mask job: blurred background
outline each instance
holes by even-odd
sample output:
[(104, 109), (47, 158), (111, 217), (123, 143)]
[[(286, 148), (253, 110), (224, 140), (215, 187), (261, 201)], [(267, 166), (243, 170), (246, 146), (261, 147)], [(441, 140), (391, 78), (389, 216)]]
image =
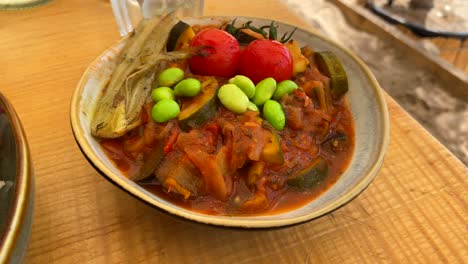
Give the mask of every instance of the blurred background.
[[(427, 37), (419, 35), (403, 25), (391, 23), (368, 8), (369, 1), (360, 0), (283, 0), (309, 23), (324, 35), (338, 42), (354, 52), (369, 66), (381, 85), (396, 101), (460, 159), (464, 164), (468, 164), (468, 44), (465, 38), (439, 36)], [(457, 32), (468, 32), (468, 12), (451, 12), (448, 20), (453, 20), (453, 16), (457, 15), (455, 28)], [(468, 1), (462, 0), (453, 5), (461, 10), (468, 10)], [(409, 5), (409, 1), (394, 0), (393, 3), (401, 13), (403, 4)], [(434, 6), (429, 9), (440, 8), (450, 0), (433, 0)], [(384, 6), (389, 2), (383, 0), (378, 3)], [(445, 30), (452, 30), (446, 23)]]

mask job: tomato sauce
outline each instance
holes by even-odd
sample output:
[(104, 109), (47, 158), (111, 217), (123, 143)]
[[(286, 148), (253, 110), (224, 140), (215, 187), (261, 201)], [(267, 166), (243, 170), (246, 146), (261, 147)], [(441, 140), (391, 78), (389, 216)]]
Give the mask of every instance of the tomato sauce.
[[(244, 215), (275, 214), (291, 210), (302, 206), (310, 202), (332, 186), (348, 166), (354, 149), (354, 132), (352, 116), (345, 100), (336, 101), (334, 108), (335, 113), (330, 123), (337, 129), (346, 136), (345, 140), (341, 139), (339, 149), (333, 149), (333, 142), (319, 145), (316, 137), (304, 138), (305, 133), (294, 131), (288, 126), (280, 132), (282, 147), (287, 166), (280, 166), (267, 164), (264, 171), (265, 181), (269, 183), (265, 186), (268, 203), (265, 207), (245, 210), (239, 207), (247, 197), (251, 197), (254, 193), (251, 186), (246, 185), (247, 169), (241, 169), (233, 175), (233, 192), (227, 201), (221, 201), (210, 195), (193, 196), (186, 199), (176, 192), (169, 191), (156, 181), (149, 184), (142, 183), (141, 186), (160, 197), (164, 199), (187, 209), (201, 213), (217, 215)], [(300, 189), (286, 184), (287, 176), (292, 172), (296, 172), (312, 163), (317, 157), (322, 157), (328, 164), (328, 173), (325, 179), (309, 189)], [(115, 164), (124, 174), (129, 175), (138, 168), (138, 156), (132, 155), (125, 151), (125, 141), (132, 137), (122, 137), (124, 138), (101, 141), (101, 145)], [(299, 136), (301, 145), (297, 143), (298, 133), (303, 137)]]
[[(101, 141), (101, 146), (116, 166), (125, 175), (132, 175), (140, 169), (146, 161), (146, 157), (158, 143), (164, 145), (158, 164), (162, 161), (166, 165), (157, 166), (149, 181), (145, 180), (138, 182), (142, 187), (162, 198), (189, 210), (206, 214), (219, 215), (254, 215), (275, 214), (291, 210), (303, 206), (316, 198), (332, 186), (347, 168), (354, 150), (354, 122), (345, 97), (334, 98), (330, 95), (326, 99), (328, 106), (324, 111), (314, 93), (309, 88), (319, 82), (327, 89), (328, 85), (328, 78), (320, 73), (315, 66), (310, 53), (311, 66), (306, 71), (293, 79), (301, 87), (280, 101), (286, 114), (286, 125), (284, 129), (276, 132), (280, 140), (280, 147), (284, 161), (281, 165), (262, 161), (261, 175), (252, 183), (248, 174), (255, 161), (240, 159), (235, 151), (251, 151), (256, 146), (251, 142), (256, 142), (254, 137), (261, 134), (250, 133), (246, 125), (255, 125), (256, 116), (248, 114), (241, 118), (219, 106), (216, 116), (200, 127), (185, 132), (175, 121), (171, 123), (170, 134), (160, 142), (149, 140), (147, 135), (164, 129), (165, 124), (155, 124), (148, 116), (148, 111), (143, 111), (145, 123), (127, 135), (120, 138)], [(228, 191), (228, 196), (221, 199), (208, 191), (206, 175), (200, 172), (204, 165), (200, 165), (184, 153), (190, 151), (199, 151), (208, 158), (218, 160), (218, 154), (224, 150), (227, 151), (227, 163), (232, 165), (232, 159), (242, 165), (234, 171), (222, 172)], [(166, 178), (159, 174), (183, 168), (179, 178), (185, 173), (194, 173), (189, 180), (192, 189), (175, 187), (163, 182)], [(303, 182), (291, 184), (291, 179), (296, 179), (297, 175), (308, 176), (313, 174), (317, 177), (325, 176), (306, 188), (302, 186)], [(237, 145), (229, 145), (226, 130), (230, 126), (237, 133), (246, 133), (244, 139)], [(187, 138), (191, 148), (187, 149), (182, 144), (182, 135)], [(326, 167), (325, 171), (316, 170), (316, 163)], [(224, 83), (226, 79), (219, 79), (219, 83)], [(212, 186), (220, 186), (215, 182), (211, 182)], [(166, 162), (170, 159), (174, 159), (172, 164)], [(152, 132), (148, 132), (148, 127), (152, 127)], [(265, 123), (259, 123), (263, 128)]]

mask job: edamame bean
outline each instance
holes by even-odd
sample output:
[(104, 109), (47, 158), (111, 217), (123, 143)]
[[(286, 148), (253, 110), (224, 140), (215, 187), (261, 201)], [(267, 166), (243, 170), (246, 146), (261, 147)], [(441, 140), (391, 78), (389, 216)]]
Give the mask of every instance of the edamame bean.
[(239, 114), (245, 112), (249, 104), (249, 100), (245, 93), (237, 86), (233, 84), (225, 84), (219, 89), (218, 93), (218, 97), (224, 107), (233, 112)]
[(171, 87), (180, 81), (184, 78), (184, 72), (183, 70), (179, 68), (174, 67), (172, 68), (168, 68), (162, 71), (159, 75), (157, 80), (158, 84), (158, 86)]
[(156, 102), (166, 99), (174, 100), (174, 93), (172, 89), (168, 87), (159, 87), (157, 88), (152, 90), (151, 96), (154, 101)]
[(236, 76), (230, 79), (229, 82), (229, 83), (237, 85), (247, 96), (249, 99), (253, 97), (255, 94), (255, 85), (248, 77), (241, 75), (236, 75)]
[(255, 94), (252, 100), (252, 102), (258, 106), (262, 106), (265, 102), (271, 98), (276, 88), (276, 80), (270, 77), (261, 81), (257, 84)]
[(180, 112), (180, 108), (178, 104), (173, 100), (167, 99), (163, 99), (155, 104), (152, 109), (152, 116), (153, 120), (160, 123), (165, 122), (178, 116)]
[(254, 111), (254, 112), (258, 112), (259, 110), (257, 106), (253, 103), (250, 101), (249, 102), (247, 108), (247, 110)]
[(278, 83), (278, 84), (276, 89), (273, 95), (273, 99), (279, 101), (285, 94), (289, 94), (293, 91), (298, 88), (298, 85), (294, 82), (290, 80), (285, 80)]
[(278, 130), (282, 130), (284, 128), (285, 124), (285, 115), (283, 110), (281, 104), (276, 101), (272, 100), (267, 100), (264, 105), (263, 108), (263, 116), (274, 128)]
[(174, 95), (176, 96), (180, 96), (191, 97), (195, 96), (200, 92), (201, 88), (201, 84), (199, 80), (192, 78), (188, 78), (179, 82), (174, 88)]

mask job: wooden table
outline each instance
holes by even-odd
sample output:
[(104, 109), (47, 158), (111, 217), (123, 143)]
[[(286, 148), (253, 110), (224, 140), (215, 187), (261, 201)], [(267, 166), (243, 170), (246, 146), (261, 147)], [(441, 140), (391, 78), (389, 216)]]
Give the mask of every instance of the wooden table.
[[(36, 179), (35, 211), (32, 235), (26, 259), (27, 263), (319, 263), (329, 262), (336, 263), (425, 262), (462, 263), (468, 261), (467, 229), (468, 207), (468, 173), (465, 167), (387, 95), (391, 124), (391, 140), (385, 162), (378, 176), (366, 191), (346, 206), (317, 220), (288, 228), (250, 231), (218, 228), (185, 221), (162, 213), (135, 199), (106, 181), (88, 164), (75, 143), (70, 129), (69, 106), (71, 95), (87, 65), (106, 48), (119, 39), (118, 33), (109, 2), (104, 0), (56, 0), (46, 6), (28, 11), (0, 13), (0, 89), (12, 102), (22, 120), (31, 147)], [(245, 1), (222, 1), (206, 0), (205, 15), (239, 14), (250, 16), (265, 16), (299, 25), (304, 23), (278, 1), (253, 0)]]

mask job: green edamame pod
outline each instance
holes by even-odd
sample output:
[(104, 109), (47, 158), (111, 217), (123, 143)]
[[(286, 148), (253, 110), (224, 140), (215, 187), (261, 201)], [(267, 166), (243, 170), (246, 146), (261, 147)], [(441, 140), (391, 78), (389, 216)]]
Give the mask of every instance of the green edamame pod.
[(298, 88), (298, 85), (294, 82), (290, 80), (284, 80), (284, 81), (279, 82), (276, 89), (273, 95), (273, 99), (279, 101), (285, 94), (289, 94), (293, 91)]
[(255, 94), (255, 85), (252, 80), (245, 76), (241, 75), (236, 75), (236, 76), (230, 79), (229, 82), (229, 83), (237, 85), (247, 96), (249, 99), (253, 97)]
[(151, 96), (154, 101), (156, 102), (166, 99), (174, 100), (174, 93), (172, 89), (168, 87), (159, 87), (157, 88), (152, 90)]
[(249, 102), (247, 108), (247, 110), (254, 111), (254, 112), (258, 112), (259, 110), (257, 106), (253, 103), (250, 101)]
[(175, 68), (169, 68), (162, 71), (159, 75), (157, 81), (158, 86), (171, 87), (180, 81), (184, 78), (184, 72), (182, 69), (173, 67)]
[(237, 86), (233, 84), (225, 84), (219, 89), (218, 93), (218, 97), (224, 107), (233, 112), (238, 114), (242, 113), (246, 111), (249, 103), (249, 100), (245, 93)]
[(272, 100), (267, 100), (264, 105), (263, 108), (263, 116), (274, 128), (278, 130), (282, 130), (284, 128), (285, 124), (285, 115), (281, 105), (279, 102)]
[(199, 80), (192, 78), (188, 78), (179, 82), (174, 88), (174, 95), (176, 96), (180, 96), (191, 97), (195, 96), (200, 92), (201, 88), (201, 83)]
[(152, 113), (151, 114), (154, 121), (161, 123), (175, 118), (179, 115), (180, 111), (180, 108), (178, 104), (173, 100), (167, 99), (163, 99), (155, 104), (152, 109)]
[(273, 96), (274, 93), (276, 88), (276, 80), (270, 77), (261, 81), (257, 84), (255, 94), (252, 100), (252, 102), (258, 106), (262, 105)]

